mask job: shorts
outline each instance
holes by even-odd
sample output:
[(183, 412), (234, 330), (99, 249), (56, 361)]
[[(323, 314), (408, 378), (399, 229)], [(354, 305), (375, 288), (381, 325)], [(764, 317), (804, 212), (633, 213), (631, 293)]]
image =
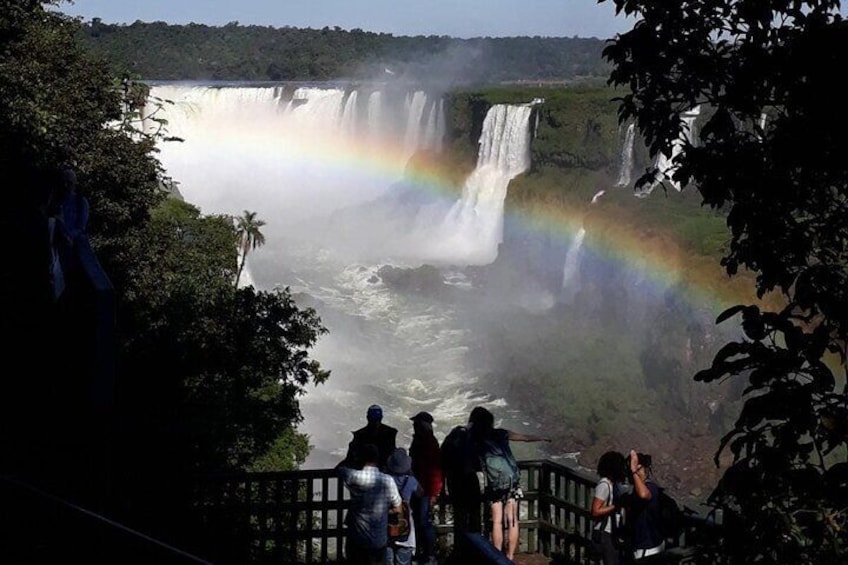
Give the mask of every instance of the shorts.
[(516, 484), (509, 489), (503, 489), (491, 491), (486, 491), (484, 494), (484, 500), (490, 503), (501, 502), (505, 504), (509, 499), (516, 500), (523, 499), (523, 491), (520, 486)]

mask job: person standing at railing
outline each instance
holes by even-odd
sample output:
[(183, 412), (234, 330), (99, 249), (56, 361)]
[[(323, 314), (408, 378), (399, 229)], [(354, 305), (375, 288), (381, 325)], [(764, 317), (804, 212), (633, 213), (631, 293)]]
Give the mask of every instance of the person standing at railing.
[(345, 459), (348, 467), (360, 467), (355, 460), (354, 453), (366, 444), (372, 444), (378, 448), (378, 467), (385, 472), (388, 457), (396, 448), (396, 441), (397, 429), (382, 423), (383, 415), (382, 408), (377, 404), (369, 406), (366, 415), (367, 425), (353, 432), (353, 438), (349, 444), (347, 455)]
[[(389, 457), (387, 463), (387, 471), (393, 478), (403, 501), (410, 509), (414, 507), (418, 501), (424, 497), (424, 489), (412, 474), (411, 459), (404, 448), (397, 448)], [(387, 548), (386, 565), (411, 565), (417, 544), (417, 518), (410, 510), (409, 521), (409, 532), (405, 534), (405, 539), (399, 535), (399, 539), (390, 540)]]
[(421, 412), (410, 418), (413, 423), (414, 434), (409, 453), (411, 457), (413, 474), (424, 489), (424, 496), (414, 502), (417, 548), (417, 562), (422, 563), (428, 563), (434, 558), (436, 535), (432, 512), (437, 498), (441, 492), (443, 484), (440, 447), (433, 431), (433, 416), (427, 412)]
[(615, 494), (619, 484), (624, 482), (626, 475), (626, 461), (624, 455), (615, 451), (608, 451), (600, 457), (597, 470), (598, 474), (601, 478), (595, 488), (591, 511), (593, 520), (592, 539), (596, 550), (601, 557), (603, 565), (616, 565), (620, 564), (619, 550), (614, 543), (613, 533), (622, 518), (620, 510), (616, 505), (617, 500)]
[(472, 445), (469, 426), (457, 425), (447, 435), (440, 446), (441, 461), (446, 494), (452, 508), (453, 518), (454, 550), (466, 533), (478, 534), (482, 533), (482, 518), (481, 514), (482, 494), (481, 486), (477, 474), (480, 470), (480, 464)]
[(385, 565), (388, 541), (388, 512), (400, 512), (402, 500), (395, 482), (392, 477), (380, 471), (378, 467), (379, 451), (374, 444), (363, 444), (352, 457), (363, 462), (363, 469), (354, 469), (346, 466), (346, 460), (337, 465), (337, 469), (344, 483), (351, 495), (351, 505), (346, 516), (347, 535), (345, 547), (345, 555), (348, 565)]
[(665, 542), (660, 525), (660, 494), (659, 487), (652, 477), (652, 459), (650, 455), (641, 453), (631, 450), (628, 459), (629, 468), (633, 485), (633, 492), (632, 501), (628, 509), (627, 519), (632, 520), (633, 544), (633, 559), (641, 563), (666, 563)]
[[(485, 476), (486, 482), (483, 493), (483, 500), (490, 505), (492, 524), (492, 543), (497, 550), (503, 552), (509, 560), (513, 560), (519, 541), (518, 501), (524, 497), (519, 482), (519, 472), (517, 463), (509, 445), (510, 441), (533, 442), (551, 442), (549, 438), (519, 433), (507, 429), (494, 427), (494, 417), (486, 408), (477, 406), (473, 409), (469, 419), (472, 446), (481, 462), (481, 469)], [(503, 539), (506, 530), (506, 540)]]

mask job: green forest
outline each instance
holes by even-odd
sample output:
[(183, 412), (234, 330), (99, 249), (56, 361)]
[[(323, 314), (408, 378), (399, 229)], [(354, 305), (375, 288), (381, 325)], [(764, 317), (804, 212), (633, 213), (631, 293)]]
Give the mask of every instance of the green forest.
[(297, 81), (346, 79), (383, 80), (388, 78), (429, 79), (441, 84), (493, 83), (517, 81), (571, 81), (605, 77), (610, 69), (600, 55), (605, 43), (601, 39), (528, 37), (458, 39), (445, 36), (405, 36), (326, 27), (322, 29), (276, 28), (234, 23), (219, 27), (198, 24), (172, 25), (162, 22), (145, 23), (140, 21), (129, 25), (108, 24), (96, 19), (81, 26), (79, 37), (91, 51), (104, 56), (119, 68), (147, 80)]

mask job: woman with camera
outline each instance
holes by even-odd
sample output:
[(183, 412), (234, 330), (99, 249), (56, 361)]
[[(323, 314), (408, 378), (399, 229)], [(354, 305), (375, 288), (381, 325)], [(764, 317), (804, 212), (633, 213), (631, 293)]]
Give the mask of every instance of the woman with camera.
[(633, 536), (633, 558), (641, 563), (664, 563), (665, 542), (660, 528), (659, 487), (652, 479), (651, 456), (631, 450), (628, 460), (633, 488), (633, 495), (627, 517), (631, 521)]

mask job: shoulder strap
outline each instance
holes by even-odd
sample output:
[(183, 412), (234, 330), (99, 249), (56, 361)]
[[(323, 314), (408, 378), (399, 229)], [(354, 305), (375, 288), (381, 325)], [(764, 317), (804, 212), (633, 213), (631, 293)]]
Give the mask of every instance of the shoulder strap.
[[(601, 481), (607, 483), (609, 490), (605, 504), (607, 506), (612, 506), (613, 500), (613, 494), (614, 494), (612, 482), (606, 478), (602, 478)], [(608, 522), (611, 527), (615, 525), (613, 521), (613, 515), (617, 512), (613, 512), (607, 515), (601, 528), (604, 531)]]
[(408, 498), (412, 498), (410, 497), (404, 497), (404, 493), (409, 479), (409, 475), (406, 475), (403, 480), (403, 481), (401, 485), (399, 485), (399, 489), (402, 500), (409, 502)]

